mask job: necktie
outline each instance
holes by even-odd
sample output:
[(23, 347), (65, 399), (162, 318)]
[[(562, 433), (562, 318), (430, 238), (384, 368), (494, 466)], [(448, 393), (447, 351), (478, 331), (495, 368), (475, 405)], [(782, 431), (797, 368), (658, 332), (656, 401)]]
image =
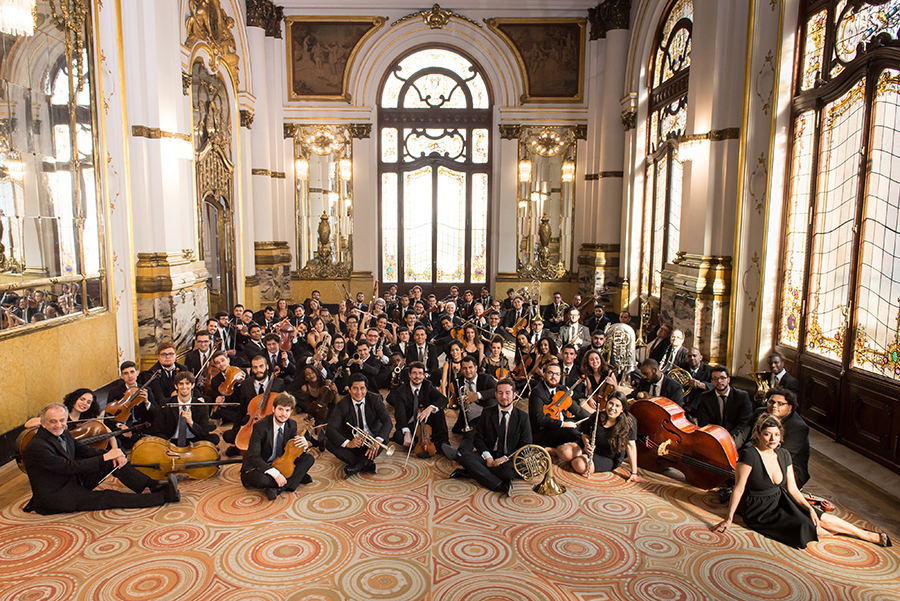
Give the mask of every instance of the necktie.
[(501, 418), (500, 431), (498, 436), (498, 440), (502, 438), (502, 447), (501, 449), (504, 456), (507, 454), (507, 441), (508, 419), (509, 411), (501, 411)]
[(257, 395), (262, 394), (262, 383), (258, 381), (256, 383), (256, 393)]
[(660, 388), (661, 380), (652, 385), (652, 396), (656, 397), (660, 395)]
[(718, 400), (720, 412), (720, 416), (722, 417), (722, 421), (724, 421), (724, 417), (725, 397), (721, 395), (718, 395)]
[(362, 429), (364, 426), (362, 408), (362, 402), (358, 402), (360, 403), (356, 403), (356, 410), (357, 426)]
[(468, 387), (468, 391), (471, 392), (476, 392), (476, 385), (475, 381), (467, 381)]
[(187, 433), (187, 425), (185, 417), (182, 414), (182, 407), (183, 406), (179, 405), (178, 410), (179, 410), (179, 414), (177, 430), (177, 441), (176, 443), (178, 447), (186, 447)]
[(64, 435), (60, 435), (59, 437), (58, 435), (58, 439), (63, 448), (64, 452), (68, 453), (68, 449), (66, 441)]
[(415, 419), (415, 415), (418, 411), (419, 405), (419, 389), (415, 389), (413, 392), (414, 396), (414, 409), (413, 416)]
[(275, 437), (275, 444), (272, 455), (270, 456), (269, 461), (271, 461), (283, 454), (284, 441), (283, 438), (283, 426), (278, 428)]
[(569, 374), (570, 369), (571, 368), (567, 367), (565, 368), (564, 369), (564, 378), (567, 378)]
[(423, 347), (418, 347), (418, 358), (419, 362), (423, 362), (424, 364), (424, 351)]

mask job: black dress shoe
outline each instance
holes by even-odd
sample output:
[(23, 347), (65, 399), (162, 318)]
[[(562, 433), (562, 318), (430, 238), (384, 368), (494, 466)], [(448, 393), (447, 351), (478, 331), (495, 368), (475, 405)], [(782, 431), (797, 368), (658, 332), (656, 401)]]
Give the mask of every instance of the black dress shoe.
[(471, 477), (469, 473), (466, 469), (462, 468), (456, 468), (449, 476), (450, 479), (456, 479), (469, 478)]
[(234, 446), (230, 446), (225, 450), (225, 455), (228, 457), (236, 457), (241, 455), (241, 451), (236, 447)]
[(305, 485), (307, 484), (311, 484), (314, 480), (307, 474), (301, 478), (300, 483)]
[(719, 488), (717, 492), (719, 501), (722, 504), (728, 504), (731, 498), (733, 491), (733, 487), (726, 485)]
[(363, 464), (356, 464), (354, 465), (346, 465), (344, 468), (345, 477), (349, 478), (350, 477), (361, 472), (363, 468)]
[(500, 493), (505, 495), (505, 496), (509, 497), (511, 493), (511, 481), (507, 480), (503, 480), (496, 490), (496, 492), (500, 492)]
[(169, 474), (166, 484), (167, 485), (164, 491), (164, 498), (167, 503), (175, 503), (181, 501), (181, 496), (178, 487), (178, 482), (176, 474)]
[(363, 467), (361, 471), (363, 472), (370, 473), (376, 473), (377, 471), (376, 465), (374, 462), (370, 462)]
[(277, 498), (278, 494), (278, 489), (271, 487), (269, 487), (264, 489), (265, 496), (269, 501), (273, 501)]
[(452, 461), (457, 461), (460, 455), (459, 451), (448, 443), (441, 444), (441, 449), (445, 457)]

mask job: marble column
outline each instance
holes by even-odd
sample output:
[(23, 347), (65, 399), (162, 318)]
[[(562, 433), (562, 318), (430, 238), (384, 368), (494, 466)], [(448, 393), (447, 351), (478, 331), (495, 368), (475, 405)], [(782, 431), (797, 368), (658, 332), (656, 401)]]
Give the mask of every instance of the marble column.
[[(291, 301), (291, 276), (290, 272), (291, 256), (288, 243), (283, 241), (273, 242), (254, 242), (255, 252), (256, 276), (259, 281), (259, 301), (263, 304), (272, 304), (281, 298)], [(258, 303), (254, 308), (260, 308)]]

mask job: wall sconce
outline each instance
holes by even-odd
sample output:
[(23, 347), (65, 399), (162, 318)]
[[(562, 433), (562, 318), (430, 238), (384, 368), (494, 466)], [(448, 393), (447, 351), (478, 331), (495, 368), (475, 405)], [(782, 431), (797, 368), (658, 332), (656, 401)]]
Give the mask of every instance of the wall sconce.
[(350, 159), (344, 158), (339, 160), (339, 168), (340, 176), (341, 180), (346, 182), (351, 179), (352, 171), (352, 163)]
[(562, 168), (562, 182), (570, 183), (574, 181), (575, 171), (575, 163), (568, 161), (563, 163)]
[(519, 162), (518, 170), (519, 174), (519, 182), (522, 183), (530, 182), (532, 173), (532, 164), (530, 160), (523, 160)]
[(308, 180), (309, 172), (309, 163), (307, 159), (302, 158), (295, 160), (295, 174), (298, 181), (304, 181)]
[(682, 136), (678, 138), (678, 158), (682, 163), (695, 160), (702, 155), (709, 141), (708, 134), (695, 134)]

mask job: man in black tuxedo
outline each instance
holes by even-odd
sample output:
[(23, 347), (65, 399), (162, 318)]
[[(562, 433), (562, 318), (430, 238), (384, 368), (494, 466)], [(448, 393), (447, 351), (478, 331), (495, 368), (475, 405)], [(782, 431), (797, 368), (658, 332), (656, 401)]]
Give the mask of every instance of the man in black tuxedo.
[(249, 340), (244, 344), (243, 351), (246, 362), (250, 364), (253, 358), (259, 355), (266, 356), (266, 346), (262, 338), (262, 329), (260, 325), (256, 323), (252, 323), (248, 328)]
[(709, 365), (703, 361), (703, 357), (699, 348), (695, 347), (688, 352), (687, 359), (680, 367), (688, 372), (691, 378), (690, 383), (691, 391), (684, 400), (684, 406), (685, 410), (691, 413), (696, 409), (699, 403), (699, 398), (704, 392), (713, 388), (711, 381), (711, 369)]
[(525, 331), (529, 341), (531, 344), (536, 345), (542, 339), (547, 339), (554, 340), (555, 338), (554, 333), (545, 327), (545, 321), (539, 317), (538, 317), (531, 321)]
[[(800, 381), (787, 372), (784, 366), (784, 358), (778, 353), (773, 353), (768, 356), (767, 361), (770, 371), (766, 373), (770, 388), (781, 387), (791, 391), (799, 398), (800, 394)], [(760, 402), (767, 398), (762, 389), (758, 389), (755, 396), (756, 402)]]
[(490, 293), (490, 289), (486, 287), (482, 287), (481, 289), (479, 298), (475, 301), (481, 304), (485, 311), (488, 311), (492, 304), (493, 300)]
[(561, 294), (558, 291), (553, 293), (551, 304), (547, 305), (543, 312), (543, 320), (546, 322), (548, 331), (555, 333), (558, 332), (566, 319), (566, 315), (569, 308), (567, 304), (563, 302)]
[[(560, 386), (561, 370), (558, 363), (549, 363), (543, 368), (544, 380), (533, 387), (529, 399), (529, 413), (531, 430), (535, 443), (542, 446), (555, 448), (562, 447), (568, 443), (581, 441), (581, 435), (574, 421), (588, 417), (589, 413), (573, 400), (568, 410), (563, 412), (560, 419), (556, 419), (544, 413), (545, 406), (553, 402), (553, 397), (556, 392), (561, 390)], [(570, 461), (573, 457), (559, 457), (565, 461)]]
[(766, 396), (766, 406), (756, 410), (746, 426), (742, 428), (735, 438), (735, 444), (738, 449), (749, 442), (750, 434), (754, 425), (761, 415), (766, 413), (779, 418), (784, 429), (784, 433), (781, 443), (781, 447), (787, 450), (791, 455), (797, 488), (802, 488), (809, 480), (809, 460), (810, 456), (809, 427), (798, 413), (798, 398), (792, 391), (781, 387), (777, 387), (769, 390)]
[(256, 311), (253, 318), (262, 328), (263, 332), (267, 332), (274, 324), (275, 308), (272, 306), (267, 306), (261, 311)]
[[(467, 421), (470, 428), (476, 424), (482, 414), (484, 409), (496, 403), (495, 391), (496, 381), (493, 376), (483, 373), (478, 373), (476, 361), (469, 355), (463, 357), (460, 364), (460, 373), (456, 380), (456, 390), (461, 391), (464, 396), (465, 412), (460, 404), (460, 394), (453, 400), (457, 405), (459, 412), (456, 422), (452, 429), (453, 433), (462, 433)], [(471, 436), (465, 436), (461, 449), (465, 444), (471, 451)]]
[[(225, 395), (218, 391), (225, 383), (226, 374), (231, 366), (230, 359), (224, 351), (218, 350), (212, 356), (210, 363), (216, 374), (211, 380), (210, 387), (211, 400), (216, 404), (209, 408), (214, 411), (212, 418), (222, 419), (223, 423), (233, 423), (240, 420), (242, 414), (239, 405), (239, 385), (247, 377), (244, 371), (237, 372), (235, 379), (236, 383), (231, 394)], [(228, 403), (228, 406), (218, 406), (223, 403)]]
[(577, 350), (573, 344), (567, 344), (562, 347), (561, 351), (562, 361), (560, 366), (562, 371), (561, 380), (562, 385), (570, 389), (574, 386), (581, 376), (581, 372), (577, 360)]
[(605, 331), (606, 326), (612, 322), (605, 313), (603, 306), (599, 304), (595, 304), (593, 310), (593, 314), (584, 321), (584, 324), (591, 333), (597, 330)]
[(280, 349), (280, 337), (276, 334), (267, 334), (263, 340), (266, 347), (265, 355), (268, 363), (269, 372), (273, 373), (276, 366), (279, 368), (279, 376), (284, 380), (286, 385), (290, 386), (296, 376), (297, 371), (293, 356), (293, 354)]
[(662, 361), (669, 346), (669, 340), (671, 332), (671, 327), (664, 324), (659, 326), (656, 333), (656, 337), (650, 341), (647, 347), (647, 358), (653, 359), (658, 362)]
[[(76, 441), (67, 429), (68, 411), (62, 403), (52, 403), (43, 408), (40, 414), (41, 425), (24, 450), (23, 457), (33, 495), (25, 509), (45, 515), (70, 512), (122, 508), (137, 508), (152, 507), (181, 500), (174, 474), (167, 480), (156, 482), (130, 465), (119, 447), (103, 451)], [(136, 493), (149, 489), (149, 494), (136, 494), (110, 490), (94, 491), (95, 487), (110, 473)]]
[(413, 344), (407, 346), (406, 360), (408, 365), (414, 362), (420, 362), (425, 365), (426, 375), (432, 383), (440, 379), (440, 369), (438, 365), (438, 355), (437, 350), (434, 344), (428, 343), (427, 338), (427, 330), (423, 327), (418, 327), (414, 330), (413, 337)]
[[(252, 360), (250, 377), (245, 379), (236, 390), (235, 401), (241, 404), (236, 408), (237, 419), (233, 420), (233, 424), (231, 430), (224, 432), (221, 438), (227, 443), (234, 444), (237, 434), (245, 423), (249, 420), (248, 407), (251, 400), (265, 391), (269, 383), (270, 378), (268, 363), (263, 356), (257, 356)], [(276, 376), (272, 381), (270, 393), (281, 393), (285, 391), (284, 381)], [(225, 451), (227, 456), (236, 456), (240, 452), (235, 448), (230, 448)]]
[(234, 325), (230, 323), (228, 314), (223, 310), (215, 314), (216, 328), (211, 347), (215, 350), (220, 350), (224, 352), (228, 355), (230, 361), (234, 362), (237, 354), (236, 345), (236, 331)]
[(660, 368), (663, 373), (667, 373), (673, 368), (682, 365), (687, 361), (688, 349), (683, 346), (685, 339), (685, 335), (683, 331), (679, 329), (674, 329), (671, 333), (669, 340), (669, 346), (660, 362)]
[(158, 345), (158, 361), (148, 370), (140, 374), (139, 381), (141, 385), (147, 382), (155, 372), (162, 370), (161, 374), (149, 385), (155, 397), (161, 403), (172, 396), (175, 389), (174, 376), (181, 371), (186, 371), (186, 366), (176, 362), (176, 352), (174, 344), (170, 342), (163, 342)]
[(376, 392), (367, 392), (366, 377), (361, 374), (350, 376), (349, 395), (340, 400), (334, 407), (328, 418), (326, 449), (345, 464), (344, 471), (347, 477), (362, 472), (376, 473), (374, 458), (384, 449), (378, 444), (366, 445), (362, 437), (356, 435), (351, 425), (369, 434), (377, 443), (384, 444), (388, 439), (392, 425), (390, 415), (380, 395)]
[(490, 354), (490, 343), (494, 336), (499, 335), (506, 340), (511, 339), (506, 330), (500, 324), (501, 320), (499, 312), (495, 311), (490, 311), (486, 316), (486, 328), (481, 332), (483, 340), (484, 353), (486, 356)]
[(396, 427), (392, 440), (403, 447), (408, 447), (415, 444), (415, 435), (420, 436), (425, 425), (430, 426), (432, 431), (431, 438), (436, 448), (447, 442), (449, 438), (444, 411), (448, 404), (448, 399), (436, 389), (434, 385), (427, 380), (424, 365), (417, 361), (409, 364), (409, 382), (402, 384), (389, 394), (387, 402), (394, 407)]
[(532, 443), (532, 434), (528, 416), (524, 411), (515, 407), (515, 383), (509, 379), (502, 379), (496, 384), (496, 404), (485, 408), (474, 429), (474, 450), (465, 450), (449, 457), (458, 461), (463, 467), (451, 473), (450, 478), (471, 477), (487, 489), (509, 495), (511, 486), (511, 480), (518, 476), (509, 458), (517, 449)]
[(659, 367), (659, 363), (653, 359), (646, 359), (641, 364), (640, 371), (643, 377), (641, 381), (628, 397), (634, 399), (639, 393), (645, 393), (650, 397), (654, 397), (661, 396), (670, 399), (678, 405), (683, 407), (683, 391), (681, 386), (674, 380), (670, 377), (662, 373)]
[(750, 423), (753, 411), (753, 406), (747, 393), (741, 390), (731, 387), (728, 369), (722, 365), (711, 366), (711, 381), (714, 388), (701, 395), (697, 409), (694, 413), (698, 426), (702, 427), (711, 424), (719, 425), (726, 429), (732, 437), (736, 438), (741, 430)]
[(605, 333), (601, 330), (592, 330), (590, 337), (590, 344), (581, 347), (578, 354), (577, 363), (580, 367), (584, 359), (584, 358), (590, 350), (595, 350), (605, 359), (606, 354), (603, 349), (605, 342)]
[[(505, 315), (501, 325), (505, 328), (509, 336), (515, 337), (517, 332), (515, 326), (522, 317), (528, 316), (528, 311), (523, 306), (522, 298), (518, 297), (513, 298), (512, 307)], [(529, 318), (525, 323), (526, 328), (530, 320)]]
[(212, 352), (210, 334), (206, 331), (199, 331), (195, 336), (195, 349), (189, 351), (185, 357), (184, 362), (186, 369), (192, 373), (197, 378), (201, 378), (201, 370), (207, 367), (207, 360), (211, 358)]
[(308, 451), (311, 446), (304, 436), (297, 434), (297, 422), (290, 418), (296, 404), (294, 397), (286, 393), (279, 393), (273, 402), (273, 413), (254, 424), (247, 451), (241, 467), (241, 483), (246, 488), (262, 488), (268, 500), (274, 500), (282, 491), (294, 492), (299, 484), (308, 484), (313, 481), (307, 473), (314, 463), (314, 457), (308, 452), (303, 453), (294, 460), (293, 474), (287, 477), (272, 465), (273, 461), (284, 453), (287, 443), (301, 446)]
[(348, 359), (347, 367), (348, 375), (339, 386), (339, 390), (343, 390), (345, 386), (349, 386), (352, 376), (359, 374), (366, 378), (366, 388), (375, 391), (379, 391), (379, 385), (383, 378), (383, 374), (386, 370), (386, 366), (371, 353), (370, 346), (366, 339), (362, 339), (357, 342), (356, 349), (359, 359), (354, 358)]
[[(118, 423), (120, 428), (129, 428), (141, 424), (149, 426), (153, 418), (153, 408), (157, 402), (149, 385), (141, 390), (137, 380), (139, 375), (135, 363), (131, 361), (125, 361), (120, 366), (120, 379), (109, 389), (108, 398), (110, 402), (122, 400), (137, 393), (141, 400), (131, 409), (131, 416), (123, 423)], [(140, 436), (141, 432), (129, 432), (121, 435), (119, 445), (126, 449), (130, 449)], [(112, 425), (112, 421), (107, 424)]]
[[(184, 447), (187, 443), (199, 440), (206, 440), (216, 445), (219, 441), (219, 436), (210, 432), (209, 423), (209, 406), (202, 402), (201, 398), (194, 399), (193, 392), (195, 379), (189, 371), (180, 371), (174, 376), (175, 387), (177, 398), (164, 397), (161, 401), (159, 406), (154, 408), (153, 422), (149, 434), (156, 437), (175, 442), (177, 446)], [(178, 404), (171, 406), (167, 406), (170, 402)]]

